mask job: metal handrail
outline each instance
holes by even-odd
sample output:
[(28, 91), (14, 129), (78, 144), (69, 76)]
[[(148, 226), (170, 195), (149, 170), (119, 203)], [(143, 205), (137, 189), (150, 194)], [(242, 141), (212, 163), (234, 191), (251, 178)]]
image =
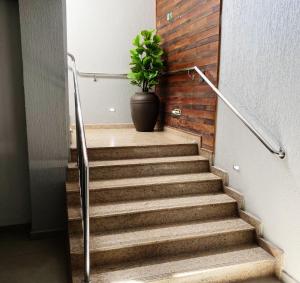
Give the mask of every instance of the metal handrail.
[[(124, 79), (128, 79), (127, 75), (129, 74), (125, 73), (110, 73), (92, 72), (87, 72), (77, 71), (77, 73), (79, 77), (92, 78), (95, 80), (98, 78), (115, 78)], [(188, 71), (193, 71), (194, 69), (194, 67), (189, 67), (191, 68), (184, 68), (172, 71), (169, 71), (161, 74), (171, 74), (179, 72)]]
[(101, 78), (114, 79), (112, 78), (121, 79), (128, 79), (126, 73), (121, 74), (115, 73), (106, 73), (88, 72), (83, 72), (79, 71), (78, 73), (77, 71), (78, 76), (88, 78), (93, 78), (95, 82), (96, 80), (97, 82), (97, 78)]
[[(183, 68), (172, 70), (165, 72), (162, 73), (162, 75), (170, 75), (183, 72), (188, 72), (188, 76), (193, 80), (194, 80), (194, 76), (195, 75), (191, 74), (194, 70), (195, 72), (195, 67), (186, 67), (188, 68)], [(204, 81), (202, 77), (199, 78), (201, 78), (201, 82), (203, 82)], [(203, 69), (203, 73), (205, 72)]]
[(189, 71), (193, 71), (194, 69), (194, 67), (187, 67), (189, 68), (184, 68), (172, 70), (168, 71), (162, 74), (173, 74), (181, 72)]
[[(249, 122), (242, 115), (228, 100), (213, 84), (207, 77), (204, 73), (204, 71), (202, 71), (196, 66), (192, 67), (191, 67), (179, 69), (174, 70), (163, 73), (164, 74), (173, 74), (187, 71), (191, 77), (190, 71), (196, 71), (203, 81), (207, 83), (218, 96), (232, 111), (243, 123), (259, 140), (272, 154), (276, 154), (279, 158), (284, 159), (286, 154), (284, 149), (278, 144), (278, 142), (273, 141), (273, 143), (277, 143), (277, 147), (275, 149), (274, 147), (261, 133), (257, 131), (253, 125)], [(192, 76), (193, 80), (195, 76)]]
[[(162, 73), (164, 75), (173, 74), (187, 71), (190, 77), (194, 78), (194, 76), (190, 75), (190, 71), (196, 71), (200, 76), (203, 81), (207, 83), (218, 96), (232, 111), (243, 123), (258, 139), (272, 154), (276, 154), (281, 159), (285, 158), (286, 152), (277, 142), (273, 141), (273, 143), (277, 143), (276, 149), (260, 132), (258, 132), (255, 128), (228, 100), (213, 84), (201, 70), (196, 66), (193, 67), (183, 68), (169, 71)], [(97, 73), (91, 73), (77, 72), (78, 75), (82, 77), (93, 77), (96, 82), (96, 77), (105, 78), (127, 78), (127, 74), (119, 74)]]
[(84, 276), (83, 283), (90, 283), (90, 234), (89, 211), (89, 166), (87, 150), (85, 132), (82, 115), (79, 90), (75, 57), (71, 53), (66, 54), (69, 56), (73, 63), (71, 69), (72, 69), (74, 88), (75, 107), (76, 125), (76, 133), (77, 155), (77, 163), (79, 171), (79, 178), (80, 196), (82, 212), (83, 241), (84, 253)]
[[(278, 144), (276, 148), (273, 147), (266, 137), (264, 137), (261, 133), (257, 131), (251, 123), (247, 121), (245, 117), (243, 117), (241, 113), (235, 108), (213, 84), (200, 69), (196, 66), (192, 67), (200, 76), (212, 89), (218, 96), (232, 111), (243, 123), (258, 139), (272, 154), (276, 154), (279, 158), (283, 159), (286, 155), (284, 149), (276, 142)], [(275, 143), (275, 141), (272, 142)]]

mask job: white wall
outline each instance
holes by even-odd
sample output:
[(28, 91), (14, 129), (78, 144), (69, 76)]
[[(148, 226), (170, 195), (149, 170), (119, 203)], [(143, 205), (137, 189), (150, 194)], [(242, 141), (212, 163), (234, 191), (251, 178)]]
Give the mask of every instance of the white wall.
[[(300, 282), (300, 110), (300, 11), (299, 0), (284, 1), (280, 0), (223, 0), (222, 26), (220, 88), (224, 95), (256, 125), (269, 131), (271, 135), (281, 142), (287, 152), (287, 158), (282, 160), (270, 154), (262, 145), (228, 109), (222, 102), (219, 103), (217, 125), (216, 152), (216, 165), (227, 170), (230, 176), (230, 184), (244, 194), (246, 199), (246, 209), (261, 218), (264, 225), (264, 236), (276, 244), (285, 251), (285, 258), (284, 269)], [(232, 169), (233, 163), (240, 165), (240, 173)]]
[[(77, 60), (77, 64), (78, 70), (86, 72), (119, 73), (127, 73), (129, 70), (129, 62), (130, 60), (129, 51), (132, 47), (132, 40), (137, 33), (144, 29), (151, 29), (155, 28), (155, 0), (88, 0), (67, 0), (67, 25), (68, 51), (74, 54)], [(130, 85), (128, 80), (116, 79), (99, 79), (96, 83), (92, 79), (84, 78), (80, 78), (79, 84), (81, 93), (81, 101), (83, 109), (84, 122), (89, 124), (102, 123), (127, 123), (131, 121), (129, 101), (130, 97), (137, 89)], [(70, 113), (72, 121), (74, 121), (73, 92), (71, 88), (70, 95)], [(108, 112), (110, 107), (116, 108), (116, 112)]]

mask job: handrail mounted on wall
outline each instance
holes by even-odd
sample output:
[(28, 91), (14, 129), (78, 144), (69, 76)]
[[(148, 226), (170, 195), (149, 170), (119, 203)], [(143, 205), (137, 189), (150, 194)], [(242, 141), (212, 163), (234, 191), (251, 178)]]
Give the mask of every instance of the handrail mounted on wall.
[[(187, 71), (190, 77), (191, 77), (190, 71), (195, 71), (200, 77), (203, 81), (207, 83), (218, 96), (229, 108), (242, 122), (258, 139), (271, 153), (276, 155), (281, 159), (285, 158), (286, 154), (284, 150), (278, 143), (274, 141), (271, 143), (264, 135), (257, 131), (253, 125), (238, 111), (218, 89), (214, 85), (207, 77), (204, 73), (204, 71), (202, 71), (196, 66), (188, 68), (187, 68), (169, 71), (163, 74), (173, 74), (181, 72)], [(272, 144), (277, 144), (276, 148)], [(193, 75), (192, 78), (194, 78)]]

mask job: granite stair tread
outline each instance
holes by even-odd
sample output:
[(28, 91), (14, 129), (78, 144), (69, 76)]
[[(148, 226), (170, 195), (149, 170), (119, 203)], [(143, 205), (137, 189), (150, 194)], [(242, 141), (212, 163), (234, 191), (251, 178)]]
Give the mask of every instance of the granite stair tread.
[[(233, 282), (241, 282), (241, 280), (247, 279), (261, 275), (264, 276), (270, 275), (275, 265), (275, 258), (259, 247), (254, 246), (240, 246), (228, 249), (221, 250), (216, 253), (204, 253), (191, 255), (183, 257), (178, 257), (163, 259), (156, 259), (151, 261), (141, 262), (135, 265), (123, 265), (108, 269), (103, 269), (103, 267), (97, 267), (92, 270), (91, 280), (96, 283), (121, 282), (173, 282)], [(73, 277), (73, 283), (79, 283), (82, 277), (75, 273)]]
[[(227, 195), (223, 193), (216, 194), (201, 195), (191, 196), (170, 198), (166, 198), (142, 201), (135, 201), (118, 203), (95, 205), (90, 206), (90, 217), (107, 217), (111, 216), (145, 212), (167, 210), (180, 208), (193, 207), (204, 207), (210, 205), (214, 205), (230, 203), (237, 203), (234, 199)], [(80, 207), (71, 207), (69, 206), (68, 210), (69, 220), (79, 219), (81, 214)]]
[[(111, 283), (131, 282), (140, 283), (175, 283), (179, 282), (200, 283), (243, 282), (249, 279), (273, 276), (277, 271), (279, 262), (270, 248), (261, 243), (253, 223), (243, 216), (239, 210), (241, 197), (224, 186), (222, 175), (217, 177), (218, 171), (211, 172), (209, 159), (200, 155), (198, 145), (194, 143), (179, 144), (169, 145), (142, 145), (92, 148), (88, 149), (89, 158), (90, 222), (90, 258), (92, 282)], [(78, 182), (79, 174), (76, 162), (76, 149), (71, 151), (71, 161), (68, 165), (66, 187), (68, 210), (69, 238), (73, 283), (82, 282), (84, 261), (79, 187)]]
[[(89, 162), (89, 167), (97, 167), (116, 166), (126, 166), (130, 165), (149, 164), (159, 164), (183, 162), (196, 161), (208, 161), (208, 159), (202, 156), (197, 155), (193, 155), (191, 156), (187, 156), (165, 157), (148, 158), (138, 159), (133, 159), (115, 160), (93, 161)], [(72, 162), (68, 164), (69, 169), (76, 168), (77, 168), (77, 164), (74, 162)]]
[[(157, 244), (157, 243), (174, 241), (184, 239), (191, 239), (195, 237), (206, 237), (237, 232), (244, 231), (254, 231), (254, 227), (250, 225), (241, 219), (237, 218), (205, 222), (195, 222), (186, 224), (160, 227), (145, 229), (147, 228), (125, 232), (109, 234), (91, 234), (90, 241), (90, 248), (91, 254), (96, 252), (116, 250), (124, 248), (146, 245)], [(71, 254), (82, 254), (82, 240), (81, 235), (73, 235), (70, 239), (70, 244)]]
[[(208, 181), (221, 181), (221, 178), (209, 172), (202, 172), (200, 173), (181, 174), (175, 175), (152, 176), (150, 177), (128, 178), (107, 180), (98, 180), (90, 181), (89, 186), (91, 190), (112, 189), (121, 187), (125, 189), (126, 187), (139, 186), (148, 186), (160, 184), (180, 183)], [(79, 191), (78, 182), (67, 182), (67, 192)]]

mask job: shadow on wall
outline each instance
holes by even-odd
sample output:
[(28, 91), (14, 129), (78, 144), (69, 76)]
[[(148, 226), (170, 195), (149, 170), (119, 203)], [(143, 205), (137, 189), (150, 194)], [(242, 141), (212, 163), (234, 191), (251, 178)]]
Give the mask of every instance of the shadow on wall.
[(0, 2), (0, 61), (2, 67), (0, 71), (0, 91), (1, 95), (0, 112), (0, 142), (1, 146), (0, 179), (1, 186), (0, 193), (0, 226), (16, 225), (30, 222), (30, 208), (29, 185), (27, 145), (23, 81), (22, 64), (21, 41), (18, 1), (4, 0)]

